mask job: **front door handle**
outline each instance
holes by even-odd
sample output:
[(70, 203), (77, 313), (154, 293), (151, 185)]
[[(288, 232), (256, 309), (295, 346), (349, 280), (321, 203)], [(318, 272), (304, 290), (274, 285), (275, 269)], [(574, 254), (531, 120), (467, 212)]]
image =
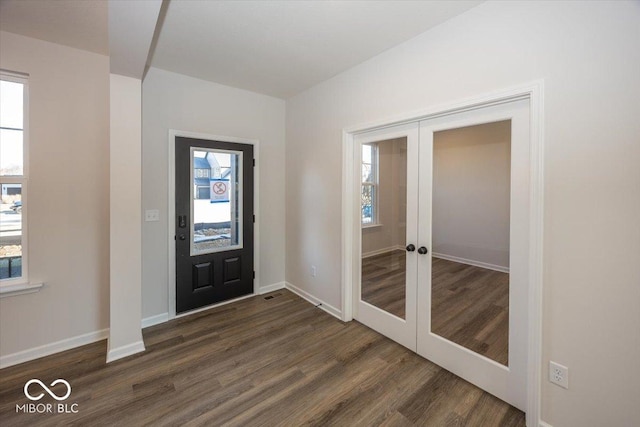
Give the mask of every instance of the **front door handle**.
[(418, 253), (422, 255), (427, 254), (428, 252), (427, 248), (423, 246), (422, 245), (419, 249), (418, 247)]
[(186, 238), (184, 234), (180, 234), (182, 235), (179, 235), (179, 239), (181, 240), (185, 240)]

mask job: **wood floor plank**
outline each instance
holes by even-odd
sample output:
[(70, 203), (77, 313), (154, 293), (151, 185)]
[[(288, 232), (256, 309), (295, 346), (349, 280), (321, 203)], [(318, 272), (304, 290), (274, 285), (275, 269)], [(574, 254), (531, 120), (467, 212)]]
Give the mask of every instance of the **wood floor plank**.
[[(322, 412), (311, 419), (312, 424), (320, 426), (325, 425), (371, 425), (375, 422), (371, 418), (383, 419), (387, 414), (388, 410), (381, 411), (377, 408), (385, 408), (394, 394), (399, 392), (394, 386), (394, 381), (402, 383), (405, 388), (412, 376), (421, 375), (419, 363), (410, 363), (411, 357), (407, 356), (386, 364), (379, 373), (360, 384), (357, 389), (353, 389), (337, 403), (329, 406)], [(370, 402), (367, 406), (362, 406), (363, 401)]]
[[(0, 370), (0, 426), (173, 426), (182, 425), (201, 426), (374, 426), (467, 425), (524, 427), (524, 414), (357, 322), (343, 323), (288, 291), (277, 291), (270, 300), (258, 296), (151, 327), (143, 330), (147, 351), (106, 365), (106, 343), (102, 341), (12, 367)], [(77, 414), (28, 414), (16, 412), (16, 404), (27, 403), (22, 387), (30, 378), (39, 378), (46, 384), (57, 378), (65, 378), (73, 386), (69, 401), (79, 405)], [(57, 403), (47, 395), (41, 403)]]
[(381, 427), (412, 427), (415, 425), (408, 420), (408, 419), (398, 412), (394, 412), (379, 425)]

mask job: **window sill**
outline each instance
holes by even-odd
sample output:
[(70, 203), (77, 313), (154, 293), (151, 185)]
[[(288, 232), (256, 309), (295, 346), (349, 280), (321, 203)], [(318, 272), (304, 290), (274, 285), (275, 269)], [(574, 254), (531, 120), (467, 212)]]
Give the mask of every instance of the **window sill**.
[(44, 287), (44, 283), (35, 283), (33, 284), (20, 284), (0, 286), (0, 298), (2, 298), (20, 295), (38, 292)]
[(373, 224), (364, 224), (360, 227), (363, 229), (369, 229), (381, 227), (384, 225), (381, 223), (375, 223)]

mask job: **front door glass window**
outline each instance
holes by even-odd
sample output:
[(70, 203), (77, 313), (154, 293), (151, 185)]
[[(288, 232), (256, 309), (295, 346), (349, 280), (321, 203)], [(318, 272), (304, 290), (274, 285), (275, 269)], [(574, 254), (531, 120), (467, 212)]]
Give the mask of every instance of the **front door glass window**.
[(232, 151), (209, 149), (198, 147), (191, 150), (192, 190), (192, 206), (191, 255), (199, 255), (233, 249), (238, 249), (242, 247), (242, 210), (241, 199), (242, 153)]

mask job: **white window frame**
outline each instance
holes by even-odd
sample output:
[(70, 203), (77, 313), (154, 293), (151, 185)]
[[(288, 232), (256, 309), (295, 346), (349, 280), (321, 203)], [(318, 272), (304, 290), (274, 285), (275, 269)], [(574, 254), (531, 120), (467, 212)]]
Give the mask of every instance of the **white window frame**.
[[(362, 228), (373, 227), (379, 225), (378, 205), (379, 193), (379, 147), (377, 142), (368, 143), (362, 144), (362, 146), (370, 146), (372, 151), (371, 156), (371, 168), (373, 181), (362, 181), (361, 185), (362, 187), (367, 186), (371, 187), (372, 203), (371, 222), (367, 223), (363, 222), (361, 216), (361, 224)], [(361, 169), (364, 164), (364, 160), (361, 154)]]
[(23, 174), (20, 176), (0, 176), (0, 181), (4, 184), (21, 184), (22, 216), (22, 234), (21, 238), (22, 254), (22, 272), (21, 277), (2, 279), (0, 281), (0, 292), (1, 296), (12, 295), (33, 292), (39, 290), (42, 286), (42, 284), (29, 285), (28, 252), (28, 211), (29, 207), (28, 198), (29, 150), (29, 84), (28, 75), (24, 74), (0, 70), (0, 80), (23, 84)]

